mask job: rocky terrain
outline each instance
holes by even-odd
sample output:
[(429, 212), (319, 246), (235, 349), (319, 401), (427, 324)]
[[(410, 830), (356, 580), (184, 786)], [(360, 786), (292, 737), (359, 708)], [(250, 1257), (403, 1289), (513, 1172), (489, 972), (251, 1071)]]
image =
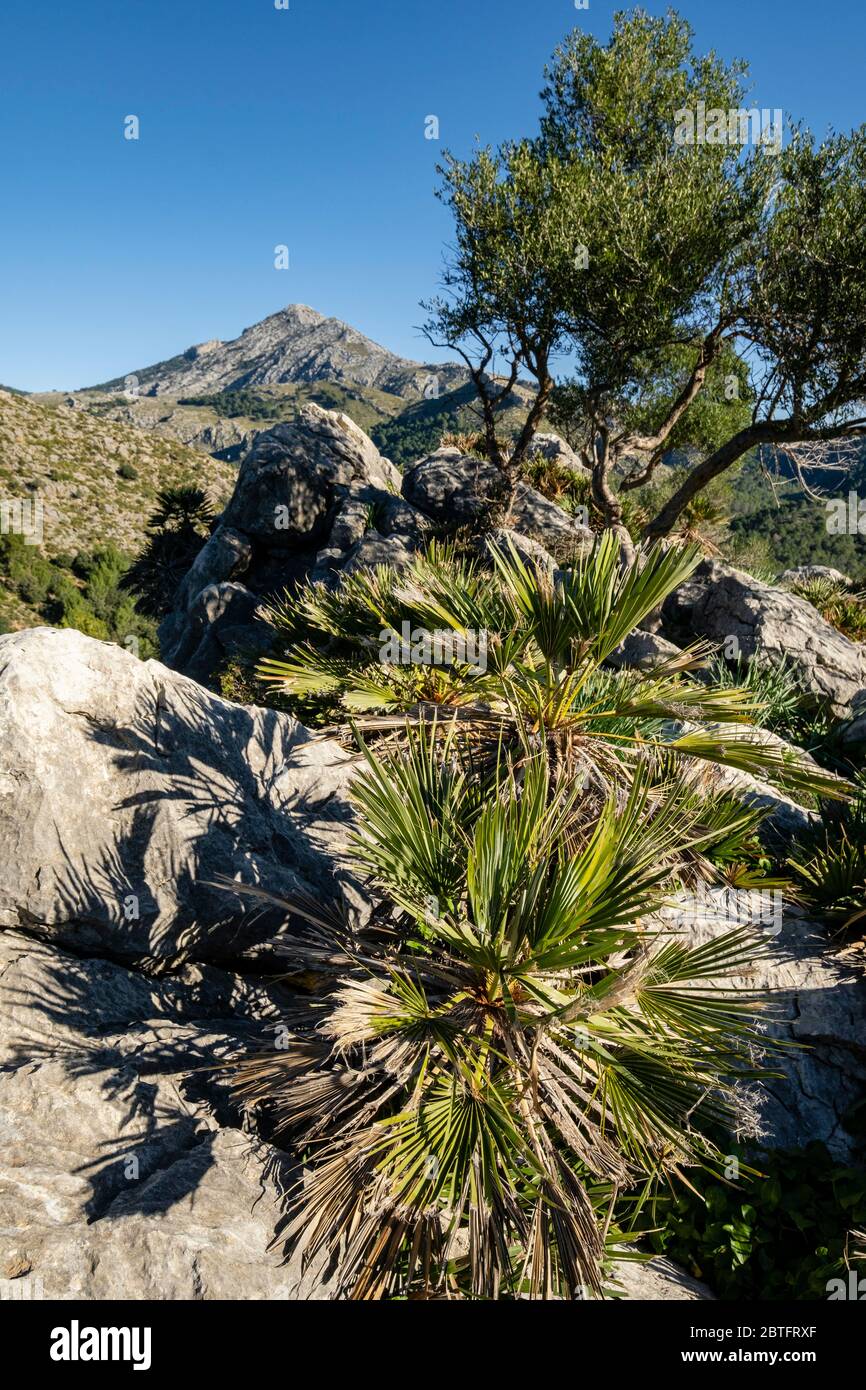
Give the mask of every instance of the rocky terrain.
[[(371, 440), (345, 415), (328, 413), (313, 405), (303, 408), (297, 421), (260, 433), (240, 468), (236, 488), (219, 522), (178, 591), (173, 612), (163, 621), (159, 634), (167, 663), (207, 683), (228, 657), (268, 646), (269, 633), (255, 618), (261, 600), (306, 577), (324, 578), (361, 565), (405, 562), (413, 549), (438, 528), (464, 525), (484, 514), (492, 500), (496, 480), (491, 465), (451, 448), (439, 449), (403, 475), (378, 453)], [(591, 541), (591, 533), (532, 488), (521, 483), (509, 515), (501, 518), (505, 528), (521, 534), (530, 543), (571, 555)]]
[[(242, 1048), (267, 1047), (288, 1003), (316, 987), (307, 976), (282, 976), (280, 946), (294, 923), (232, 891), (232, 883), (341, 901), (359, 923), (370, 907), (346, 855), (352, 813), (346, 793), (359, 761), (336, 742), (312, 735), (288, 714), (226, 702), (206, 687), (228, 656), (266, 645), (267, 630), (256, 613), (262, 598), (308, 574), (331, 581), (360, 564), (403, 562), (426, 537), (483, 521), (496, 497), (489, 465), (454, 448), (436, 450), (401, 475), (351, 419), (308, 403), (295, 420), (260, 432), (245, 457), (217, 526), (187, 573), (162, 631), (162, 664), (74, 632), (39, 628), (0, 637), (0, 1047), (0, 1277), (38, 1279), (48, 1298), (328, 1298), (327, 1273), (270, 1247), (282, 1193), (293, 1175), (289, 1159), (248, 1126), (209, 1067)], [(820, 1138), (841, 1161), (851, 1161), (860, 1142), (845, 1123), (866, 1082), (866, 993), (856, 960), (828, 947), (826, 934), (800, 912), (789, 912), (767, 958), (746, 980), (777, 1005), (771, 1030), (795, 1044), (756, 1099), (767, 1144), (785, 1146)], [(826, 696), (858, 740), (866, 681), (866, 652), (831, 629), (804, 600), (710, 560), (669, 601), (650, 630), (634, 633), (615, 658), (618, 664), (651, 665), (687, 639), (738, 634), (743, 650), (769, 662), (784, 650), (814, 693)], [(524, 484), (507, 513), (494, 515), (499, 534), (545, 565), (582, 550), (592, 536), (556, 506)], [(711, 1292), (665, 1260), (618, 1269), (624, 1297), (705, 1299)], [(806, 822), (811, 812), (730, 770), (726, 782), (745, 798), (769, 798), (783, 825)], [(673, 927), (702, 939), (715, 925), (670, 907)], [(542, 435), (536, 446), (551, 457), (570, 458), (563, 441)], [(91, 440), (96, 422), (71, 410), (67, 417)]]
[(293, 418), (301, 407), (311, 401), (328, 409), (343, 410), (368, 432), (383, 423), (394, 421), (407, 406), (402, 398), (371, 388), (321, 381), (258, 388), (254, 394), (235, 392), (232, 397), (207, 395), (178, 399), (164, 396), (128, 395), (114, 391), (87, 390), (72, 394), (45, 393), (31, 399), (60, 406), (70, 402), (105, 422), (118, 422), (180, 442), (226, 462), (238, 462), (264, 425), (261, 417), (244, 412), (241, 402), (250, 400), (250, 408), (271, 415), (273, 420)]
[(30, 1270), (48, 1297), (286, 1298), (298, 1284), (298, 1273), (267, 1253), (285, 1166), (268, 1146), (246, 1135), (210, 1078), (182, 1079), (189, 1066), (206, 1068), (246, 1041), (266, 1041), (280, 1015), (281, 989), (253, 965), (255, 949), (286, 928), (252, 912), (215, 882), (224, 876), (324, 893), (339, 892), (347, 756), (335, 746), (316, 743), (292, 719), (225, 703), (155, 663), (140, 663), (119, 649), (70, 632), (35, 629), (3, 639), (0, 648), (0, 723), (5, 740), (20, 742), (0, 771), (0, 852), (5, 869), (0, 895), (0, 980), (3, 1039), (0, 1108), (0, 1278)]
[(97, 390), (129, 392), (129, 376), (134, 377), (141, 394), (175, 397), (200, 395), (212, 391), (325, 380), (364, 386), (406, 398), (421, 396), (429, 376), (439, 375), (442, 390), (466, 380), (466, 370), (452, 363), (429, 366), (397, 356), (339, 320), (323, 316), (307, 305), (289, 305), (227, 341), (213, 340), (201, 343), (166, 361), (144, 367), (132, 368), (123, 376), (100, 385)]
[[(308, 987), (304, 978), (277, 980), (279, 940), (293, 923), (250, 907), (231, 890), (231, 879), (279, 892), (292, 888), (343, 900), (358, 921), (368, 907), (345, 859), (351, 815), (345, 791), (358, 762), (333, 741), (312, 738), (291, 716), (228, 703), (165, 667), (71, 631), (33, 630), (0, 638), (0, 850), (6, 870), (0, 892), (0, 1270), (41, 1281), (46, 1298), (327, 1298), (327, 1280), (315, 1267), (302, 1276), (298, 1251), (286, 1266), (269, 1246), (291, 1165), (263, 1136), (249, 1133), (209, 1067), (242, 1048), (268, 1047), (289, 1000)], [(745, 982), (769, 993), (780, 1011), (774, 1030), (809, 1049), (790, 1052), (760, 1101), (767, 1141), (785, 1145), (819, 1137), (846, 1161), (854, 1143), (842, 1120), (866, 1081), (866, 993), (855, 965), (829, 953), (819, 929), (800, 916), (788, 916), (768, 960)], [(709, 1292), (664, 1261), (620, 1270), (626, 1297), (700, 1298)], [(673, 924), (695, 934), (712, 930), (712, 921), (677, 920)]]
[[(207, 1068), (242, 1046), (268, 1046), (289, 994), (304, 985), (274, 980), (274, 952), (291, 923), (250, 908), (218, 880), (233, 879), (279, 892), (299, 888), (343, 900), (360, 920), (367, 904), (346, 863), (345, 844), (351, 815), (344, 794), (357, 762), (335, 743), (311, 737), (288, 715), (229, 704), (182, 675), (76, 633), (37, 629), (0, 639), (0, 853), (8, 870), (0, 889), (0, 982), (2, 1023), (0, 1265), (39, 1277), (47, 1297), (289, 1298), (327, 1295), (326, 1283), (267, 1252), (289, 1163), (262, 1138), (249, 1133)], [(790, 916), (769, 960), (747, 981), (778, 999), (782, 1034), (811, 1048), (791, 1054), (762, 1101), (765, 1127), (775, 1143), (822, 1137), (842, 1158), (852, 1149), (841, 1119), (866, 1080), (862, 1047), (866, 998), (854, 967), (829, 955), (816, 927)], [(706, 1294), (660, 1261), (659, 1269), (622, 1270), (633, 1297), (698, 1297)]]
[[(489, 463), (451, 448), (439, 448), (400, 475), (350, 419), (309, 405), (294, 422), (261, 432), (240, 468), (233, 496), (178, 592), (174, 608), (161, 627), (162, 653), (168, 664), (208, 682), (225, 658), (268, 644), (268, 632), (254, 617), (261, 600), (306, 577), (324, 579), (361, 564), (400, 563), (429, 535), (478, 524), (495, 500), (496, 472)], [(735, 636), (741, 655), (772, 666), (783, 658), (806, 690), (829, 705), (837, 718), (847, 722), (850, 744), (862, 741), (866, 695), (866, 648), (840, 634), (804, 599), (716, 560), (706, 560), (665, 605), (650, 633), (644, 633), (631, 658), (638, 664), (702, 637), (720, 643)], [(509, 513), (495, 518), (499, 527), (553, 563), (591, 543), (591, 533), (532, 487), (520, 484)], [(580, 465), (566, 444), (552, 435), (538, 435), (534, 447), (578, 470)], [(289, 509), (287, 524), (280, 525), (280, 507)]]

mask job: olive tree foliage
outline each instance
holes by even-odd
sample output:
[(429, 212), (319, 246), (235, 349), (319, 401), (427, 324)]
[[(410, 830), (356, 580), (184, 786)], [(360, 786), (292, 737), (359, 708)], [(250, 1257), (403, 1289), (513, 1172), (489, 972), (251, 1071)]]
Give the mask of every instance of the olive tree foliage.
[(749, 418), (699, 462), (648, 528), (650, 537), (665, 535), (681, 511), (700, 490), (755, 446), (819, 443), (861, 436), (866, 430), (866, 127), (845, 135), (834, 135), (818, 145), (802, 128), (793, 129), (789, 145), (779, 154), (777, 175), (754, 242), (741, 248), (736, 267), (741, 286), (735, 331), (749, 364), (754, 399)]
[[(454, 216), (455, 242), (445, 266), (443, 293), (428, 305), (427, 338), (462, 355), (476, 385), (489, 455), (512, 487), (545, 412), (569, 437), (592, 474), (594, 498), (609, 525), (630, 545), (622, 520), (622, 494), (650, 481), (666, 453), (680, 448), (692, 462), (683, 483), (647, 526), (648, 539), (667, 535), (695, 494), (756, 446), (837, 439), (864, 430), (866, 417), (866, 130), (830, 136), (820, 145), (798, 125), (753, 143), (740, 143), (748, 124), (733, 118), (727, 129), (691, 143), (682, 139), (682, 112), (747, 112), (746, 65), (694, 54), (691, 27), (673, 12), (660, 19), (638, 11), (618, 14), (607, 46), (576, 30), (555, 53), (546, 74), (539, 134), (477, 152), (465, 162), (446, 154), (439, 194)], [(512, 449), (496, 438), (496, 412), (527, 376), (535, 388), (525, 424)]]

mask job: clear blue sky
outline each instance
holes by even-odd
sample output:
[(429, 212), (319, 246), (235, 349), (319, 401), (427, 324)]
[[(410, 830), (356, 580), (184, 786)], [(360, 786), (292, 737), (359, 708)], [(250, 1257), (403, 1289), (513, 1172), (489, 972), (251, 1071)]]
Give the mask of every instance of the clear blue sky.
[[(0, 15), (0, 197), (0, 382), (34, 390), (86, 385), (161, 359), (209, 337), (227, 338), (289, 302), (302, 302), (346, 320), (399, 353), (424, 357), (418, 302), (436, 289), (449, 228), (445, 210), (433, 199), (434, 165), (444, 146), (467, 155), (477, 134), (484, 143), (526, 133), (534, 126), (543, 63), (574, 24), (606, 37), (615, 7), (597, 0), (579, 12), (571, 0), (292, 0), (286, 12), (269, 0), (3, 0)], [(866, 9), (860, 0), (683, 0), (677, 8), (693, 22), (700, 47), (751, 60), (756, 105), (789, 109), (817, 129), (849, 127), (865, 119)], [(273, 247), (282, 242), (290, 247), (291, 269), (274, 270)], [(139, 142), (123, 139), (123, 120), (132, 113), (141, 119)], [(440, 120), (441, 142), (424, 139), (424, 119), (434, 113)]]

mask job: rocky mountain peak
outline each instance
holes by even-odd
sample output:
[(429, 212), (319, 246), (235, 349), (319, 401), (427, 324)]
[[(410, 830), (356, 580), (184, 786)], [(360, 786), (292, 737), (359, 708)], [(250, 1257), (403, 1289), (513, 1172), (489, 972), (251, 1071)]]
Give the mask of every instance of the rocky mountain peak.
[(118, 377), (98, 388), (111, 392), (129, 392), (129, 376), (136, 378), (141, 395), (190, 397), (245, 387), (266, 386), (325, 380), (375, 389), (410, 399), (424, 396), (430, 376), (438, 377), (438, 391), (445, 391), (466, 381), (466, 372), (454, 363), (426, 365), (396, 355), (341, 320), (325, 316), (304, 304), (290, 304), (243, 330), (234, 340), (212, 339), (188, 348), (177, 356)]

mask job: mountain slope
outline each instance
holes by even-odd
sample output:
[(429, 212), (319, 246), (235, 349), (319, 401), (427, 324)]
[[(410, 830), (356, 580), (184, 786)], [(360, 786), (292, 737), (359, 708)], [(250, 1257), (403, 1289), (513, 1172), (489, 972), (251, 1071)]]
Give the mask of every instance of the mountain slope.
[[(324, 380), (265, 387), (245, 387), (229, 391), (207, 392), (179, 400), (165, 395), (132, 397), (121, 393), (95, 389), (75, 393), (72, 398), (77, 405), (104, 421), (114, 421), (176, 440), (223, 460), (234, 461), (241, 457), (256, 432), (295, 418), (298, 410), (311, 401), (326, 409), (346, 412), (367, 434), (383, 422), (391, 420), (407, 407), (405, 399), (372, 388)], [(58, 406), (71, 398), (56, 392), (40, 394), (35, 400)]]
[(158, 491), (185, 483), (205, 488), (217, 503), (227, 499), (235, 481), (235, 468), (183, 444), (116, 421), (103, 421), (86, 411), (63, 404), (54, 406), (0, 390), (0, 498), (35, 498), (42, 502), (44, 517), (43, 551), (49, 555), (67, 555), (110, 544), (131, 554), (140, 550)]
[(135, 377), (140, 394), (166, 396), (176, 399), (251, 386), (268, 386), (325, 380), (373, 388), (408, 399), (422, 397), (429, 377), (438, 376), (440, 391), (465, 381), (467, 373), (456, 364), (424, 365), (395, 355), (340, 320), (327, 318), (305, 305), (291, 305), (248, 328), (232, 341), (213, 340), (201, 343), (172, 358), (134, 371), (91, 389), (113, 392), (129, 391), (129, 376)]
[[(299, 409), (310, 402), (348, 415), (398, 467), (407, 467), (437, 447), (444, 432), (476, 432), (481, 424), (473, 385), (469, 382), (434, 398), (411, 401), (373, 388), (324, 381), (206, 393), (180, 401), (166, 396), (140, 396), (133, 398), (121, 394), (92, 391), (76, 393), (74, 402), (103, 421), (115, 421), (182, 442), (222, 460), (237, 461), (244, 455), (256, 432), (296, 418)], [(508, 406), (500, 412), (502, 433), (515, 432), (522, 424), (532, 394), (519, 383)], [(46, 393), (36, 399), (55, 405), (69, 399), (59, 393)]]

